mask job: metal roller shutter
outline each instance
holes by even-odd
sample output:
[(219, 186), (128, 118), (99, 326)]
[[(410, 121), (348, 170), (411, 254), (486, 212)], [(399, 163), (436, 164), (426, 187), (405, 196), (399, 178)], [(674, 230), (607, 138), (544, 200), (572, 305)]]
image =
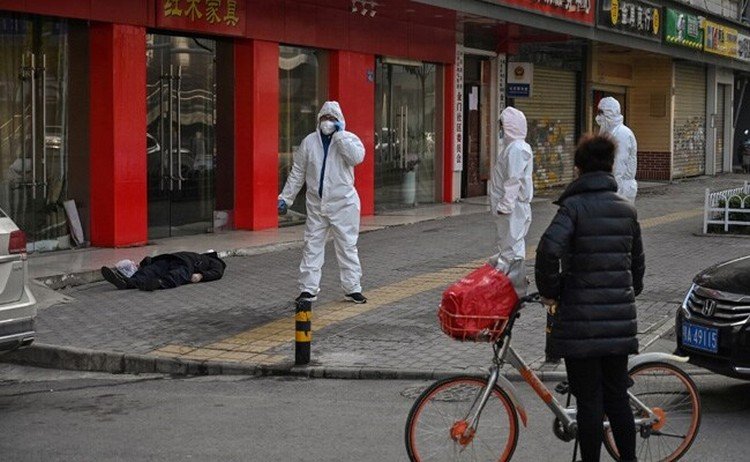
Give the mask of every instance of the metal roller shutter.
[(515, 98), (515, 107), (525, 113), (528, 125), (528, 134), (527, 139), (534, 153), (534, 181), (536, 187), (543, 188), (569, 183), (573, 178), (573, 162), (575, 149), (576, 109), (576, 72), (535, 66), (534, 71), (532, 98)]
[(703, 66), (685, 63), (676, 63), (675, 70), (674, 144), (673, 148), (674, 170), (673, 176), (677, 178), (700, 175), (705, 173), (705, 145), (706, 83), (706, 74)]

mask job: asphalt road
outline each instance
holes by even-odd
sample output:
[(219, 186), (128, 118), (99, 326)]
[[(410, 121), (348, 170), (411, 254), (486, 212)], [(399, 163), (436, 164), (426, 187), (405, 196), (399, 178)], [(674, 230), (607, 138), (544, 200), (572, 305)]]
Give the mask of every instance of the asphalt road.
[[(406, 461), (403, 439), (404, 422), (415, 396), (427, 383), (406, 381), (354, 381), (276, 378), (220, 377), (173, 378), (161, 375), (141, 376), (100, 374), (46, 370), (0, 364), (0, 459), (10, 461), (222, 460), (265, 461)], [(704, 414), (699, 439), (683, 461), (730, 461), (747, 460), (747, 430), (750, 426), (750, 383), (709, 375), (695, 376), (702, 394)], [(518, 384), (530, 418), (529, 428), (523, 429), (514, 461), (568, 461), (572, 454), (572, 445), (557, 440), (550, 432), (552, 417), (527, 386)]]

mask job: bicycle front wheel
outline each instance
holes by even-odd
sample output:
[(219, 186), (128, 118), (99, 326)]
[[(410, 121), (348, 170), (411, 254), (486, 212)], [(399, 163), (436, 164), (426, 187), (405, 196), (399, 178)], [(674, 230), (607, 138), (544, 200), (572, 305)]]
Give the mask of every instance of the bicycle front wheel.
[[(636, 455), (639, 461), (676, 461), (687, 452), (697, 435), (701, 417), (701, 406), (698, 392), (693, 380), (681, 369), (668, 363), (654, 362), (635, 366), (629, 373), (634, 382), (630, 392), (660, 418), (655, 424), (637, 427), (636, 442)], [(606, 448), (613, 458), (618, 459), (618, 454), (611, 429), (607, 429), (604, 440)], [(636, 419), (648, 417), (637, 407), (631, 403)]]
[(413, 462), (442, 461), (510, 461), (518, 439), (518, 419), (515, 407), (506, 392), (498, 386), (494, 386), (475, 426), (471, 422), (488, 380), (465, 376), (438, 381), (426, 389), (415, 402), (406, 421), (405, 439), (408, 455)]

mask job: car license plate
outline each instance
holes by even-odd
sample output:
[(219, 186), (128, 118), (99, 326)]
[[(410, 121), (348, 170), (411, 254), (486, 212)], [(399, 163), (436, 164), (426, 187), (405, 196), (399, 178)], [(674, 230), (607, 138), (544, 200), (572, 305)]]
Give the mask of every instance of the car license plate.
[(685, 346), (713, 353), (718, 353), (718, 329), (714, 328), (706, 327), (686, 322), (683, 322), (682, 327), (682, 344)]

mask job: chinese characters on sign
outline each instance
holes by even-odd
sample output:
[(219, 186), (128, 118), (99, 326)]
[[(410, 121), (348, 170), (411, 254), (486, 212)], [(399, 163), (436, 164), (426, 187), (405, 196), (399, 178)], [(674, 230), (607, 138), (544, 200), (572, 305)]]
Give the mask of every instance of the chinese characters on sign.
[(494, 0), (495, 3), (504, 4), (511, 4), (528, 10), (532, 10), (540, 12), (546, 15), (561, 18), (572, 21), (590, 24), (594, 24), (595, 13), (592, 0)]
[(704, 22), (705, 26), (704, 31), (705, 35), (704, 40), (704, 49), (705, 51), (733, 58), (738, 58), (738, 30), (706, 20)]
[(509, 98), (532, 97), (533, 71), (533, 63), (512, 62), (508, 64), (508, 72), (507, 77), (508, 87), (507, 92)]
[(241, 25), (244, 11), (241, 11), (240, 0), (161, 0), (162, 7), (158, 16), (159, 25), (210, 31), (234, 33), (241, 32)]
[(740, 33), (739, 32), (737, 41), (738, 53), (738, 58), (743, 61), (750, 62), (750, 36)]
[(463, 171), (463, 114), (464, 92), (464, 53), (460, 45), (456, 46), (455, 77), (454, 120), (454, 154), (453, 171)]
[(656, 5), (640, 0), (609, 0), (611, 1), (600, 1), (600, 12), (598, 22), (599, 25), (625, 33), (632, 34), (655, 40), (660, 40), (662, 20), (661, 15), (661, 8)]
[(498, 84), (497, 113), (498, 117), (501, 112), (506, 108), (506, 81), (507, 75), (506, 66), (507, 58), (505, 53), (500, 53), (497, 57), (497, 73), (498, 77), (497, 80)]
[(588, 13), (590, 10), (590, 4), (589, 0), (536, 0), (536, 4), (537, 3), (548, 5), (569, 12), (584, 12)]
[(701, 20), (698, 16), (669, 8), (666, 11), (665, 36), (665, 40), (669, 43), (683, 46), (699, 50), (703, 48), (703, 29), (701, 24)]

